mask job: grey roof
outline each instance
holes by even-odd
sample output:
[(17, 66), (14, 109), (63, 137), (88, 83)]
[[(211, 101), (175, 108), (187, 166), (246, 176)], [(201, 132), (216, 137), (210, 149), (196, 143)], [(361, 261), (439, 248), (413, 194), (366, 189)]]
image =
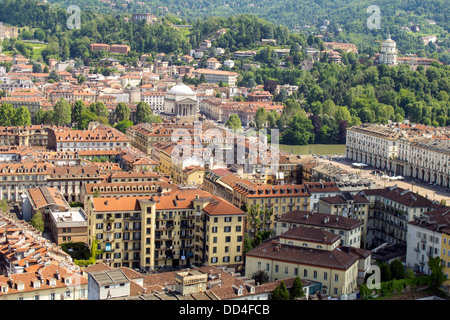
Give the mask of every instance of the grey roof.
[(110, 269), (112, 270), (107, 270), (99, 271), (91, 273), (90, 274), (92, 277), (98, 284), (99, 286), (116, 285), (114, 284), (126, 283), (130, 282), (130, 281), (120, 269)]

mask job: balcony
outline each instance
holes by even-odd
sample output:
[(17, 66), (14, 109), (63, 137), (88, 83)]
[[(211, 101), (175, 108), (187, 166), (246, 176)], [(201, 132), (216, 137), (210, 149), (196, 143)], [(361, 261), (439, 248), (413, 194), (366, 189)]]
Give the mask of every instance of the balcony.
[(106, 222), (113, 222), (116, 220), (111, 216), (106, 216), (108, 217), (104, 217), (103, 221)]
[(125, 215), (124, 220), (131, 221), (139, 221), (141, 220), (141, 216), (140, 214), (136, 214), (138, 215), (126, 216)]

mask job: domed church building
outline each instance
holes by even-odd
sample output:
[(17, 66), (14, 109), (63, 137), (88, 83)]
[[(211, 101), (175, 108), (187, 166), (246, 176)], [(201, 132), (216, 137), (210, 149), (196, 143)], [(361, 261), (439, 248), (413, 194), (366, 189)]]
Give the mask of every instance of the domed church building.
[(164, 113), (168, 116), (174, 116), (178, 118), (182, 122), (193, 122), (197, 116), (198, 112), (198, 102), (196, 93), (188, 86), (180, 82), (179, 82), (169, 90), (166, 94), (164, 104)]
[(398, 55), (398, 51), (396, 47), (396, 43), (393, 39), (392, 41), (390, 34), (388, 38), (388, 39), (383, 42), (382, 43), (381, 47), (381, 51), (379, 55), (378, 62), (379, 64), (392, 65), (397, 65), (398, 63), (397, 59)]

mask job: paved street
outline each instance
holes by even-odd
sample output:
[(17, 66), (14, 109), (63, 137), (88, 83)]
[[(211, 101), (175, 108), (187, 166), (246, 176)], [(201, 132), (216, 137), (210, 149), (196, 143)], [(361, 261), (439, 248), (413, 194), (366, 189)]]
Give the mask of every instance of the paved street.
[(376, 168), (369, 166), (362, 169), (352, 167), (353, 161), (346, 158), (336, 158), (336, 160), (318, 159), (318, 161), (332, 164), (340, 167), (350, 172), (355, 173), (359, 172), (362, 178), (369, 179), (373, 181), (382, 187), (394, 186), (396, 185), (401, 188), (410, 190), (418, 193), (423, 196), (440, 201), (443, 199), (446, 200), (447, 205), (450, 205), (450, 189), (444, 187), (434, 186), (416, 179), (406, 178), (403, 180), (391, 181), (387, 179), (383, 179), (379, 176), (372, 174), (372, 171), (376, 169)]

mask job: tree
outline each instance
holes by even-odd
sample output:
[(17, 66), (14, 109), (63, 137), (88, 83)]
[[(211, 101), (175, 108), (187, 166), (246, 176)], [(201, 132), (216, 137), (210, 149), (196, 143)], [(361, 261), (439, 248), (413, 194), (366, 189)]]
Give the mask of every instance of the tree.
[(226, 126), (234, 130), (237, 130), (242, 128), (242, 124), (240, 119), (238, 115), (234, 114), (232, 114), (227, 121), (225, 125)]
[(13, 122), (13, 125), (18, 126), (26, 126), (31, 125), (31, 116), (29, 111), (27, 107), (21, 106), (15, 110)]
[(136, 107), (136, 119), (138, 123), (144, 122), (144, 119), (149, 116), (153, 114), (153, 113), (149, 105), (145, 102), (139, 102)]
[(52, 70), (49, 74), (49, 80), (53, 80), (55, 82), (59, 82), (60, 80), (60, 78), (56, 71), (57, 70)]
[(122, 132), (122, 133), (126, 133), (126, 129), (134, 124), (133, 123), (133, 122), (127, 119), (117, 122), (116, 125), (113, 127), (115, 128)]
[(143, 122), (148, 123), (162, 123), (162, 120), (159, 115), (156, 115), (152, 113), (151, 114), (145, 117), (143, 121)]
[(33, 216), (30, 221), (30, 224), (36, 229), (42, 232), (44, 231), (44, 223), (42, 215), (38, 210)]
[(115, 114), (118, 122), (125, 120), (129, 120), (131, 113), (131, 111), (127, 104), (123, 102), (119, 102), (115, 110)]
[(267, 91), (268, 91), (273, 95), (278, 85), (276, 81), (272, 80), (267, 80), (264, 84), (264, 90)]
[(265, 127), (265, 124), (267, 120), (267, 117), (266, 110), (262, 107), (258, 109), (255, 116), (254, 121), (257, 128), (259, 130)]
[(392, 280), (392, 276), (391, 271), (387, 263), (383, 262), (379, 262), (378, 267), (379, 265), (380, 271), (381, 282), (386, 282)]
[(271, 279), (270, 278), (266, 271), (262, 270), (257, 270), (259, 271), (254, 272), (251, 277), (257, 284), (262, 284), (267, 282)]
[(266, 226), (267, 223), (272, 215), (272, 208), (260, 209), (259, 204), (258, 204), (250, 206), (247, 210), (247, 218), (248, 222), (252, 228), (253, 238), (254, 239), (261, 229)]
[(301, 277), (297, 276), (294, 281), (291, 289), (290, 290), (290, 297), (293, 301), (296, 298), (300, 298), (304, 296), (305, 295), (303, 289), (302, 283), (300, 278)]
[(282, 87), (280, 90), (279, 94), (276, 95), (273, 100), (278, 102), (282, 102), (286, 101), (289, 97), (288, 92), (286, 88)]
[(294, 145), (305, 145), (309, 143), (313, 143), (314, 141), (313, 126), (311, 120), (300, 114), (296, 114), (292, 119), (289, 124), (288, 128), (282, 136), (282, 140), (283, 144)]
[(37, 63), (34, 63), (32, 64), (33, 68), (32, 66), (33, 73), (41, 73), (43, 72), (41, 64)]
[(338, 143), (345, 144), (346, 142), (346, 134), (348, 126), (348, 121), (346, 120), (341, 120), (338, 125)]
[(431, 270), (430, 281), (430, 285), (431, 289), (436, 290), (440, 289), (440, 288), (443, 283), (443, 282), (447, 280), (447, 276), (443, 273), (444, 266), (441, 264), (441, 260), (439, 256), (435, 257), (433, 257), (429, 256), (429, 259), (427, 264), (430, 270)]
[(244, 250), (243, 248), (245, 254), (246, 253), (253, 249), (252, 240), (248, 234), (246, 232), (244, 235), (244, 246), (243, 244)]
[(289, 292), (288, 291), (283, 280), (281, 280), (281, 281), (276, 288), (272, 291), (271, 296), (271, 300), (289, 300), (290, 298)]
[(13, 125), (13, 120), (15, 113), (15, 112), (14, 108), (12, 104), (4, 103), (0, 105), (0, 125), (3, 126), (9, 126)]
[(100, 117), (103, 117), (108, 118), (109, 116), (109, 112), (107, 107), (101, 102), (96, 102), (98, 103), (91, 103), (89, 107), (90, 111)]
[(394, 279), (403, 279), (405, 276), (405, 271), (403, 265), (400, 260), (396, 259), (390, 264), (390, 268), (393, 280)]
[(53, 123), (56, 125), (69, 125), (71, 122), (71, 115), (72, 109), (68, 101), (63, 98), (61, 98), (56, 104), (54, 108)]
[(81, 114), (86, 111), (86, 107), (84, 102), (81, 100), (79, 100), (75, 102), (73, 109), (71, 113), (71, 119), (72, 123), (78, 123), (80, 118)]

